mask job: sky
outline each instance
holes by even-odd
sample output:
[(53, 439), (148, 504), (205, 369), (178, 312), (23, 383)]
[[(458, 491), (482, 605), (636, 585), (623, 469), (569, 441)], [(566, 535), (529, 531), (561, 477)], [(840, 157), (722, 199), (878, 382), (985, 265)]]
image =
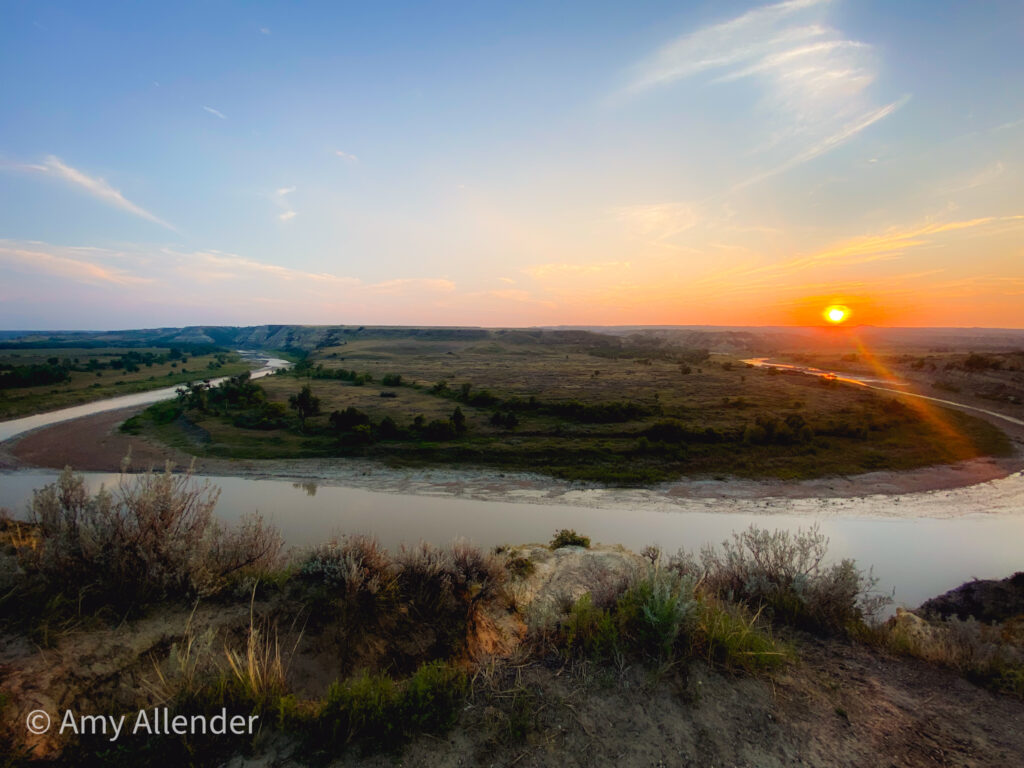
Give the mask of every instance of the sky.
[(549, 325), (816, 325), (828, 304), (849, 306), (851, 322), (881, 325), (1024, 327), (1024, 4), (1016, 0), (787, 0), (783, 2), (409, 2), (26, 2), (0, 4), (0, 329), (92, 329), (266, 323), (520, 326)]

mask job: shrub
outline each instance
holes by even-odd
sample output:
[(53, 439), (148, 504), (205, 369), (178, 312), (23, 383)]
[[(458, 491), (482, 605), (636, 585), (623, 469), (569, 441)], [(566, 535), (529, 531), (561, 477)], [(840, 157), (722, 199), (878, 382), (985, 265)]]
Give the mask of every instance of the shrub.
[(384, 604), (394, 600), (396, 588), (394, 571), (390, 559), (374, 537), (353, 535), (315, 547), (301, 563), (298, 570), (298, 579), (308, 587), (313, 589), (322, 600), (329, 603), (347, 617), (368, 617)]
[(519, 418), (511, 411), (504, 413), (497, 411), (491, 417), (489, 421), (492, 426), (502, 427), (508, 430), (513, 429), (519, 425)]
[(535, 639), (548, 639), (565, 655), (595, 659), (620, 661), (627, 655), (658, 661), (669, 661), (676, 655), (678, 639), (688, 633), (696, 607), (693, 579), (653, 566), (642, 576), (634, 575), (613, 599), (597, 599), (589, 592), (568, 606), (562, 618), (556, 620), (553, 634), (543, 623), (536, 624), (534, 630)]
[(439, 661), (424, 663), (405, 684), (400, 710), (402, 723), (407, 732), (443, 733), (455, 725), (467, 688), (467, 680), (465, 672), (449, 664)]
[(873, 591), (878, 581), (857, 569), (852, 559), (828, 566), (823, 565), (827, 549), (827, 539), (816, 524), (807, 531), (799, 530), (794, 534), (783, 530), (770, 531), (753, 526), (722, 543), (721, 550), (706, 545), (698, 559), (682, 551), (670, 561), (670, 568), (702, 579), (708, 591), (727, 600), (745, 602), (756, 608), (766, 607), (774, 618), (803, 627), (829, 632), (843, 632), (867, 620), (873, 620), (890, 599)]
[(329, 422), (332, 428), (337, 431), (349, 431), (360, 425), (368, 425), (371, 423), (368, 415), (356, 408), (350, 406), (341, 411), (333, 411), (329, 417)]
[(458, 436), (458, 432), (451, 421), (433, 420), (423, 427), (423, 435), (427, 440), (443, 441), (453, 439)]
[(65, 468), (57, 482), (35, 492), (31, 504), (31, 521), (37, 526), (39, 546), (21, 552), (26, 570), (42, 577), (50, 592), (81, 598), (86, 606), (120, 605), (215, 592), (231, 577), (273, 568), (278, 562), (282, 542), (276, 530), (265, 525), (259, 517), (247, 518), (237, 529), (224, 528), (212, 518), (219, 491), (206, 483), (198, 484), (190, 473), (174, 475), (169, 464), (165, 472), (123, 476), (114, 492), (104, 489), (90, 497), (82, 477)]
[(466, 695), (467, 681), (465, 673), (450, 665), (439, 662), (430, 662), (419, 667), (405, 683), (397, 683), (384, 673), (365, 673), (331, 685), (324, 702), (315, 713), (303, 712), (292, 703), (284, 720), (292, 720), (289, 724), (310, 731), (314, 741), (327, 752), (336, 752), (338, 748), (356, 741), (379, 748), (395, 748), (417, 733), (441, 734), (450, 729), (456, 721)]
[(575, 654), (589, 658), (602, 659), (611, 659), (621, 654), (619, 630), (612, 611), (599, 608), (594, 606), (591, 596), (588, 592), (578, 599), (572, 606), (568, 614), (561, 624), (559, 641), (567, 655)]
[(694, 580), (689, 576), (657, 567), (650, 567), (645, 577), (635, 581), (620, 598), (616, 606), (620, 627), (631, 648), (648, 657), (666, 660), (672, 656), (675, 643), (691, 622), (696, 609), (696, 601), (694, 595)]
[(574, 529), (559, 529), (556, 533), (550, 544), (552, 550), (567, 546), (579, 546), (585, 548), (590, 548), (590, 538), (579, 534)]
[(710, 663), (719, 664), (731, 669), (738, 668), (750, 672), (772, 669), (782, 665), (790, 655), (789, 651), (774, 640), (771, 634), (758, 626), (758, 614), (752, 614), (742, 605), (725, 603), (712, 596), (704, 596), (699, 600), (696, 614), (692, 645), (693, 652), (702, 656)]
[(413, 548), (402, 547), (395, 559), (398, 594), (405, 605), (407, 616), (419, 629), (433, 634), (430, 652), (434, 657), (448, 656), (464, 647), (468, 632), (475, 623), (480, 604), (497, 597), (508, 575), (500, 558), (482, 551), (463, 541), (457, 541), (447, 548), (436, 548), (424, 542)]
[(345, 745), (358, 737), (381, 746), (397, 731), (400, 723), (398, 693), (392, 679), (383, 673), (371, 674), (365, 672), (359, 676), (331, 685), (318, 718), (317, 729), (320, 733), (320, 740), (329, 745)]
[(528, 557), (524, 557), (520, 555), (509, 557), (505, 562), (505, 566), (508, 571), (514, 578), (521, 579), (527, 578), (536, 571), (536, 564)]

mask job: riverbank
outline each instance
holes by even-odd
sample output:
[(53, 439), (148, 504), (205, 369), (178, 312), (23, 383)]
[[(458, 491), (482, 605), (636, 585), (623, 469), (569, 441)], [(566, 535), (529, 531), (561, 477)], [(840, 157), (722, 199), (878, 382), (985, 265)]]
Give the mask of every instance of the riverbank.
[[(606, 488), (596, 484), (564, 481), (533, 473), (509, 473), (487, 469), (436, 467), (394, 468), (366, 459), (235, 460), (196, 458), (196, 473), (210, 476), (289, 480), (297, 483), (343, 486), (388, 493), (465, 498), (486, 501), (565, 504), (601, 508), (684, 510), (715, 502), (714, 511), (779, 513), (814, 516), (831, 515), (955, 517), (970, 514), (1018, 514), (1024, 511), (1024, 498), (1014, 481), (1024, 468), (1020, 455), (1009, 459), (988, 458), (905, 471), (881, 471), (846, 477), (829, 477), (802, 481), (696, 478), (658, 484), (650, 488)], [(136, 407), (96, 414), (38, 429), (0, 444), (0, 471), (40, 467), (58, 469), (69, 465), (80, 471), (118, 472), (125, 456), (130, 454), (134, 470), (162, 467), (167, 460), (186, 468), (193, 459), (186, 452), (118, 431), (119, 424), (144, 408)], [(985, 483), (992, 487), (982, 500), (973, 501), (966, 489)]]

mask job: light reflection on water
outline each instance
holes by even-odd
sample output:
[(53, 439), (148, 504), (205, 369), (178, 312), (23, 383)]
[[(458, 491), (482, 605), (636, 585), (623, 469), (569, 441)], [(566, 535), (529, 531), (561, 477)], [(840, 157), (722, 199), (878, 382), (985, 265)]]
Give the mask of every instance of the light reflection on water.
[[(803, 516), (613, 508), (599, 509), (568, 505), (485, 501), (448, 496), (404, 495), (291, 480), (259, 480), (231, 477), (208, 478), (222, 490), (216, 513), (224, 521), (236, 521), (242, 514), (258, 511), (280, 528), (290, 546), (316, 544), (342, 532), (374, 534), (388, 549), (425, 540), (439, 545), (462, 536), (483, 547), (549, 541), (556, 528), (573, 528), (599, 542), (622, 545), (634, 550), (655, 542), (668, 554), (680, 548), (695, 549), (706, 543), (717, 543), (754, 522), (759, 526), (792, 530), (809, 527), (815, 519)], [(821, 530), (830, 538), (830, 557), (856, 559), (861, 567), (872, 566), (883, 590), (896, 590), (896, 602), (912, 607), (971, 578), (1002, 578), (1024, 568), (1024, 515), (973, 515), (951, 519), (896, 519), (829, 517), (819, 520)], [(32, 490), (54, 480), (54, 472), (23, 471), (0, 474), (0, 504), (23, 516)], [(90, 487), (117, 484), (117, 474), (85, 473)]]

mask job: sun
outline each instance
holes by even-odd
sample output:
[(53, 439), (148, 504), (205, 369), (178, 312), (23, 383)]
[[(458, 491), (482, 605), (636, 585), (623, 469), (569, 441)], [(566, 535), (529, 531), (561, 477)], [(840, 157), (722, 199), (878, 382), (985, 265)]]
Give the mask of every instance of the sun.
[(848, 307), (841, 305), (831, 305), (826, 307), (823, 313), (824, 318), (830, 323), (835, 324), (843, 323), (850, 315), (850, 311)]

